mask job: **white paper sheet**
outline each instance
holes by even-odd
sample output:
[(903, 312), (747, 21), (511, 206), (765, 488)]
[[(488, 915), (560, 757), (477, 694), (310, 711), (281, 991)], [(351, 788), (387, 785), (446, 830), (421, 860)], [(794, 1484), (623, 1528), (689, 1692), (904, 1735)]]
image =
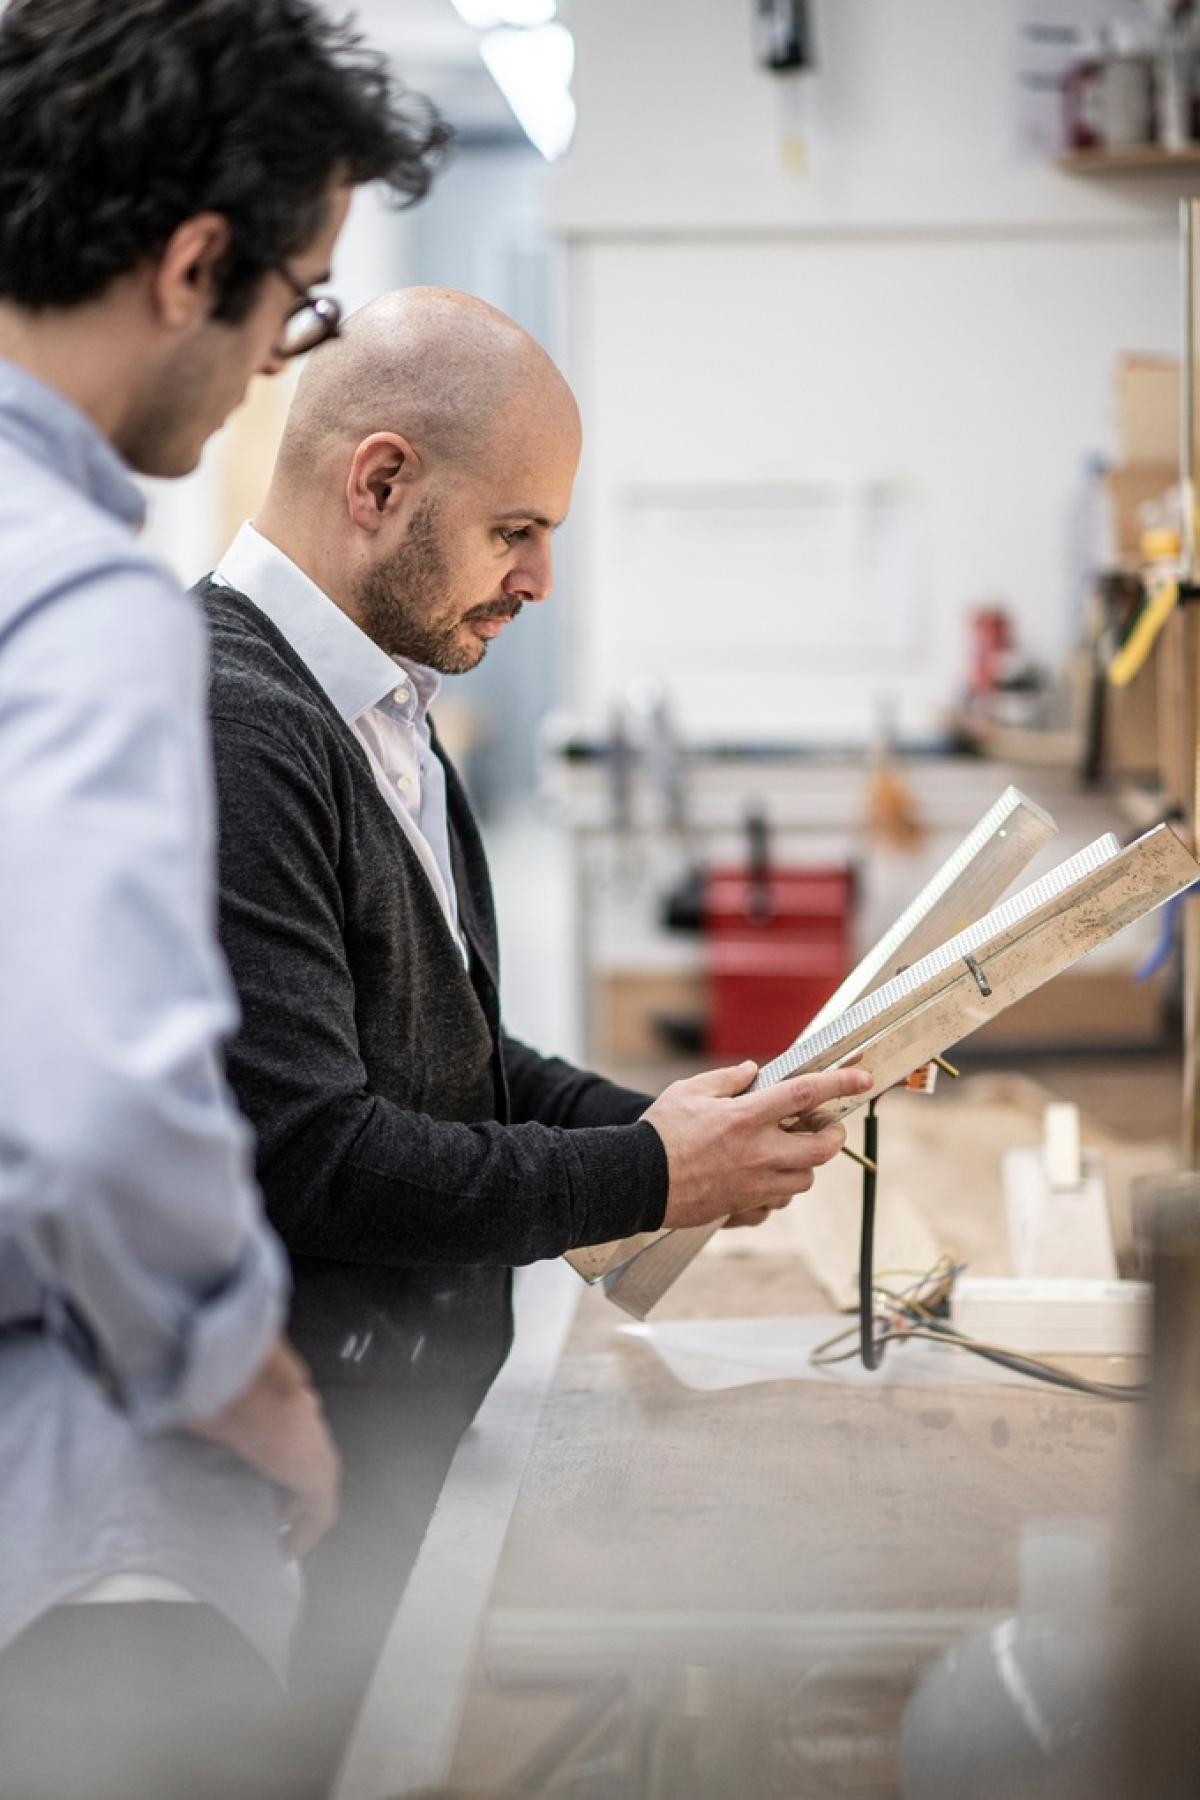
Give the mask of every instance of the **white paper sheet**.
[(716, 1320), (682, 1320), (622, 1327), (623, 1335), (637, 1339), (658, 1355), (671, 1374), (684, 1386), (699, 1392), (714, 1392), (767, 1381), (797, 1380), (849, 1387), (898, 1386), (931, 1389), (987, 1385), (1043, 1386), (1031, 1378), (983, 1361), (965, 1351), (920, 1340), (889, 1344), (879, 1371), (869, 1372), (857, 1358), (829, 1367), (815, 1367), (809, 1358), (815, 1346), (856, 1322), (843, 1314)]

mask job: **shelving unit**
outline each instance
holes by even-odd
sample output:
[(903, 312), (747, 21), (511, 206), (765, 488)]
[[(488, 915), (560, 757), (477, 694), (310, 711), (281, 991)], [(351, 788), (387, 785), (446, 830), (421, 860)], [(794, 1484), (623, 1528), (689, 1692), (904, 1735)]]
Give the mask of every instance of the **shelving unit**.
[(1133, 145), (1120, 149), (1101, 149), (1066, 152), (1057, 159), (1057, 166), (1065, 172), (1090, 175), (1129, 174), (1174, 171), (1187, 171), (1200, 174), (1200, 143), (1181, 149), (1169, 149), (1156, 145)]

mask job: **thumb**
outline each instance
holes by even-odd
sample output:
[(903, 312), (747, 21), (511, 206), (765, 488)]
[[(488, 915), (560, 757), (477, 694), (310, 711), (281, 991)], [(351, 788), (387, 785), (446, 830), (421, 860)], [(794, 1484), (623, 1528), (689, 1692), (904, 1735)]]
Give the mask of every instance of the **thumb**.
[(742, 1094), (746, 1091), (757, 1074), (758, 1066), (753, 1060), (747, 1060), (735, 1066), (708, 1071), (694, 1077), (691, 1084), (698, 1092), (716, 1097), (730, 1097)]

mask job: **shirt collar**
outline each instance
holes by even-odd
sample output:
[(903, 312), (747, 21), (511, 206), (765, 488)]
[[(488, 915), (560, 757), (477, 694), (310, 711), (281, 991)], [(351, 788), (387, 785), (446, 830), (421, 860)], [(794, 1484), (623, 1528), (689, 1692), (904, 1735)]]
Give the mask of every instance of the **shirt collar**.
[(388, 655), (286, 555), (248, 522), (244, 524), (218, 566), (217, 579), (245, 593), (280, 630), (322, 686), (343, 719), (349, 724), (396, 692), (398, 668), (413, 686), (417, 704), (396, 707), (410, 717), (422, 717), (441, 685), (435, 671)]
[(144, 523), (148, 504), (126, 464), (92, 421), (60, 392), (18, 365), (0, 358), (0, 437), (66, 480), (104, 510), (136, 530)]

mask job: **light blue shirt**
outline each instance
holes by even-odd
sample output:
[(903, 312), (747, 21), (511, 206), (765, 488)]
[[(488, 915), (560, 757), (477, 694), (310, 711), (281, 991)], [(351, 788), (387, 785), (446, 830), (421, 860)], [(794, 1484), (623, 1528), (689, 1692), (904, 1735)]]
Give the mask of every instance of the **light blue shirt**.
[(440, 688), (440, 677), (430, 668), (386, 653), (279, 548), (247, 522), (221, 560), (215, 578), (245, 594), (263, 611), (309, 668), (341, 716), (361, 741), (381, 792), (406, 833), (436, 893), (448, 925), (466, 961), (469, 954), (459, 926), (456, 888), (452, 868), (444, 768), (432, 747), (428, 711)]
[(244, 1387), (280, 1330), (287, 1290), (282, 1254), (262, 1219), (247, 1135), (220, 1074), (220, 1043), (236, 1022), (230, 984), (216, 945), (203, 624), (193, 604), (133, 539), (144, 505), (124, 464), (88, 420), (59, 395), (20, 369), (0, 361), (0, 1331), (0, 1647), (44, 1611), (114, 1573), (134, 1571), (175, 1583), (225, 1611), (281, 1670), (297, 1595), (297, 1575), (279, 1553), (275, 1492), (234, 1457), (177, 1427), (218, 1410)]

